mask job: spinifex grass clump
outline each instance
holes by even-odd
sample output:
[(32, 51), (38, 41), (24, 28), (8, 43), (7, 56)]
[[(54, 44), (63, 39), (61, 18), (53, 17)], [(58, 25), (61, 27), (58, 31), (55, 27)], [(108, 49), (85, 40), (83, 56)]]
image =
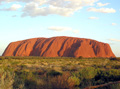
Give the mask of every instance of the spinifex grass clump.
[(15, 74), (12, 69), (5, 68), (1, 68), (0, 66), (0, 89), (13, 89), (13, 86)]

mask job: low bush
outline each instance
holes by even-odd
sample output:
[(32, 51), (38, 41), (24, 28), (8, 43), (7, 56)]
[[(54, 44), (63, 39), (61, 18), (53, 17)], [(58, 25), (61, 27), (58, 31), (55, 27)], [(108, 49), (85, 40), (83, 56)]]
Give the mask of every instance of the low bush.
[(61, 75), (63, 74), (54, 70), (50, 70), (49, 73), (48, 71), (46, 75), (49, 76), (55, 77), (56, 76)]
[(75, 86), (79, 86), (80, 84), (80, 79), (79, 78), (75, 76), (70, 76), (72, 77), (69, 77), (68, 81), (69, 85)]
[(70, 76), (70, 74), (71, 73), (67, 72), (65, 73), (60, 76), (61, 75), (57, 76), (50, 78), (52, 77), (48, 77), (48, 84), (45, 86), (49, 86), (48, 89), (73, 89), (74, 85), (70, 85), (70, 82), (69, 84), (68, 80)]
[(120, 65), (113, 65), (112, 68), (115, 69), (120, 69)]
[[(115, 69), (111, 69), (113, 70), (103, 71), (101, 70), (97, 72), (97, 75), (95, 77), (95, 81), (101, 80), (105, 82), (103, 83), (106, 83), (112, 81), (116, 81), (120, 80), (120, 71)], [(101, 84), (101, 83), (100, 82), (100, 84)]]

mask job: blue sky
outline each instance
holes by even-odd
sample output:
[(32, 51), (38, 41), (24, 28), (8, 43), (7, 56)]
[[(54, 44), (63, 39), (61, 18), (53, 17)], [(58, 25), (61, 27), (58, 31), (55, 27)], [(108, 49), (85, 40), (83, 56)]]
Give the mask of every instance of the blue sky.
[(74, 37), (87, 38), (97, 40), (102, 42), (109, 43), (115, 55), (120, 57), (120, 9), (119, 5), (120, 1), (118, 0), (0, 0), (0, 34), (0, 55), (3, 55), (2, 54), (9, 43), (15, 41), (21, 40), (38, 37), (43, 37), (64, 36), (70, 36)]

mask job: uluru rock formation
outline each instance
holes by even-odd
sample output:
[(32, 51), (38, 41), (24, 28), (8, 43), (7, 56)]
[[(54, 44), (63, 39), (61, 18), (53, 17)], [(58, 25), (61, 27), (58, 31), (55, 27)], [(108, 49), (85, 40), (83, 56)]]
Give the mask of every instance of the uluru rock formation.
[(10, 43), (3, 54), (3, 56), (33, 56), (50, 57), (81, 57), (79, 56), (86, 57), (115, 57), (115, 56), (112, 51), (109, 45), (110, 44), (99, 42), (94, 40), (81, 38), (69, 37), (54, 37), (50, 38), (37, 38), (29, 39), (21, 41), (14, 42)]

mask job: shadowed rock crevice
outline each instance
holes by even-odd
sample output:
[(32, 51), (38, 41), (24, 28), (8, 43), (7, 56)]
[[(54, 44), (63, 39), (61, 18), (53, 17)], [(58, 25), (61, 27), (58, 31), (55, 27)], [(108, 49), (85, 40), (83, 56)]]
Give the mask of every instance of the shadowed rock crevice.
[(71, 57), (75, 57), (74, 52), (75, 54), (75, 51), (81, 46), (81, 42), (83, 41), (79, 41), (77, 40), (76, 42), (72, 44), (70, 48), (66, 49), (63, 54), (63, 57), (67, 57), (67, 56)]
[(103, 43), (97, 42), (92, 40), (91, 42), (90, 40), (90, 45), (91, 45), (96, 56), (100, 53), (101, 47)]
[[(42, 54), (43, 57), (44, 55), (48, 50), (52, 44), (55, 39), (52, 39), (48, 45), (46, 49)], [(49, 40), (50, 40), (50, 39), (49, 38)], [(47, 41), (46, 40), (46, 42), (47, 42)], [(45, 43), (44, 42), (44, 44), (45, 44)]]
[[(37, 48), (35, 47), (39, 45), (39, 43), (43, 43), (41, 42), (47, 38), (39, 38), (41, 39), (38, 38), (33, 47), (32, 51), (30, 52), (30, 56), (34, 56), (32, 55), (37, 56), (40, 54), (39, 50), (40, 52), (39, 48)], [(43, 48), (43, 45), (42, 46)]]
[(68, 39), (69, 38), (65, 39), (65, 41), (63, 42), (61, 47), (59, 51), (58, 50), (58, 55), (60, 56), (64, 56), (62, 55), (60, 55), (60, 53), (63, 48), (65, 44)]
[(13, 55), (16, 56), (16, 54), (19, 50), (19, 48), (28, 40), (24, 41), (20, 42), (20, 43), (15, 50), (14, 49)]
[(53, 37), (51, 38), (37, 38), (31, 39), (15, 42), (13, 42), (9, 45), (8, 46), (3, 54), (3, 56), (36, 56), (53, 57), (81, 57), (79, 56), (86, 57), (115, 57), (115, 56), (112, 51), (109, 45), (110, 44), (99, 42), (94, 40), (81, 38), (69, 37)]

